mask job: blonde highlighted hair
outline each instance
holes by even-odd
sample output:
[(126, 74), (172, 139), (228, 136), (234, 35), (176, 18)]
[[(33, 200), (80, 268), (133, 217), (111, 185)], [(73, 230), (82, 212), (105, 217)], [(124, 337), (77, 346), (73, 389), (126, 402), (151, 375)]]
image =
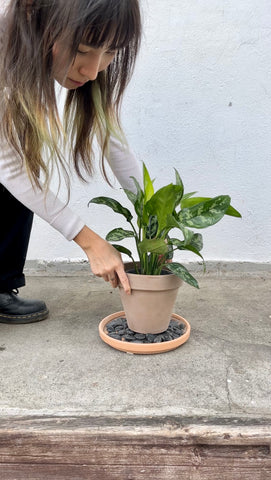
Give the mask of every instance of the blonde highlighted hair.
[[(99, 136), (102, 147), (102, 167), (105, 177), (104, 158), (110, 135), (122, 135), (119, 110), (123, 93), (131, 77), (141, 38), (141, 25), (139, 0), (11, 0), (6, 12), (7, 28), (4, 41), (4, 58), (0, 84), (4, 86), (3, 95), (4, 113), (2, 123), (2, 130), (7, 140), (16, 150), (25, 164), (33, 184), (40, 186), (39, 178), (42, 173), (47, 189), (54, 165), (60, 172), (61, 166), (68, 182), (68, 175), (59, 138), (70, 139), (74, 167), (80, 178), (84, 179), (84, 173), (92, 174), (93, 154), (92, 143), (95, 133)], [(69, 59), (70, 65), (75, 58), (80, 42), (96, 48), (107, 45), (118, 53), (105, 71), (99, 73), (95, 81), (90, 81), (80, 88), (68, 91), (64, 111), (64, 125), (60, 120), (57, 104), (53, 74), (53, 45), (60, 39), (66, 39), (69, 47)], [(49, 163), (43, 159), (45, 149)]]

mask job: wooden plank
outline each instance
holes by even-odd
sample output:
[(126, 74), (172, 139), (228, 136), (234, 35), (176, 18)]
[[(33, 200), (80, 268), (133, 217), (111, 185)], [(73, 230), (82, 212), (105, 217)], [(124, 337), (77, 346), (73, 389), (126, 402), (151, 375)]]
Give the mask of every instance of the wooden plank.
[(158, 427), (166, 426), (173, 430), (180, 429), (184, 430), (188, 427), (192, 426), (221, 428), (225, 430), (233, 428), (253, 427), (256, 426), (259, 430), (263, 427), (271, 425), (271, 416), (254, 418), (245, 416), (243, 417), (214, 417), (210, 416), (206, 417), (198, 416), (189, 417), (177, 416), (140, 416), (99, 416), (99, 417), (87, 415), (74, 416), (74, 415), (61, 416), (56, 415), (46, 416), (30, 415), (32, 416), (12, 416), (0, 417), (0, 429), (27, 429), (58, 430), (62, 428), (67, 430), (84, 429), (90, 428), (93, 429), (119, 429), (124, 428), (128, 431), (130, 428), (151, 429)]
[(271, 418), (256, 419), (216, 418), (207, 418), (159, 417), (95, 417), (81, 416), (77, 417), (69, 416), (59, 417), (55, 416), (47, 417), (14, 417), (0, 418), (0, 439), (5, 435), (15, 433), (26, 435), (30, 433), (39, 433), (60, 435), (64, 438), (74, 434), (87, 434), (99, 437), (106, 436), (107, 440), (116, 438), (120, 440), (125, 438), (130, 441), (138, 437), (152, 440), (152, 444), (159, 445), (163, 444), (165, 438), (170, 438), (171, 442), (177, 440), (179, 445), (194, 444), (223, 445), (271, 445)]
[(271, 468), (270, 445), (203, 445), (183, 445), (176, 439), (164, 437), (163, 443), (161, 437), (157, 445), (154, 439), (144, 437), (130, 438), (121, 437), (109, 438), (105, 435), (93, 436), (89, 434), (78, 433), (65, 435), (43, 433), (21, 434), (17, 432), (6, 434), (0, 434), (0, 463), (34, 463), (53, 464), (119, 465), (124, 465), (128, 463), (132, 465), (160, 465), (177, 466), (181, 465), (224, 466), (238, 466), (259, 465)]
[(176, 418), (117, 418), (73, 417), (0, 418), (0, 480), (7, 480), (63, 480), (116, 480), (170, 480), (174, 479), (201, 480), (271, 480), (271, 457), (270, 453), (271, 431), (269, 420), (254, 422), (236, 422), (233, 426), (228, 419), (217, 424), (209, 420), (202, 424), (195, 421), (191, 424)]
[(271, 469), (253, 468), (234, 468), (230, 467), (226, 469), (198, 467), (159, 467), (155, 466), (149, 467), (133, 466), (129, 465), (123, 466), (102, 466), (50, 465), (7, 465), (3, 464), (1, 467), (1, 480), (95, 480), (171, 480), (252, 480), (270, 480), (271, 476)]

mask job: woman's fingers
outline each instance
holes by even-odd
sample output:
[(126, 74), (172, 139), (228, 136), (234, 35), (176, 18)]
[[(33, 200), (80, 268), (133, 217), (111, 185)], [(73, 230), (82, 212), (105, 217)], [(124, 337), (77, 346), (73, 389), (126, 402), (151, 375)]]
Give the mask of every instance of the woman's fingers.
[(131, 293), (131, 287), (129, 281), (129, 280), (126, 273), (125, 272), (123, 265), (122, 264), (122, 268), (117, 272), (118, 279), (122, 286), (126, 294), (130, 295)]
[(123, 263), (120, 254), (111, 244), (104, 240), (86, 226), (85, 226), (73, 240), (84, 250), (88, 257), (92, 271), (96, 276), (101, 277), (107, 282), (110, 282), (113, 288), (116, 288), (120, 283), (127, 294), (131, 294), (131, 290), (128, 278), (125, 272)]
[(118, 283), (118, 278), (116, 274), (114, 273), (116, 272), (113, 272), (108, 275), (104, 275), (104, 277), (103, 277), (106, 282), (110, 282), (110, 284), (111, 284), (113, 288), (115, 288), (117, 287), (119, 282)]
[(113, 288), (116, 288), (120, 283), (123, 288), (126, 294), (131, 294), (131, 290), (128, 278), (124, 270), (123, 266), (118, 268), (118, 274), (117, 272), (111, 273), (108, 275), (103, 275), (103, 279), (107, 282), (109, 282)]

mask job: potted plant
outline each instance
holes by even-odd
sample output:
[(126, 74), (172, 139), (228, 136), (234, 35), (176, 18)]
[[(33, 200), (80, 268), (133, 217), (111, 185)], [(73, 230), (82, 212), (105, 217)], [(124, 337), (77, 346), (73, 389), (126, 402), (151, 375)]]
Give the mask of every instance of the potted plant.
[[(153, 184), (145, 164), (143, 164), (143, 189), (134, 177), (136, 193), (128, 190), (124, 190), (128, 198), (132, 202), (136, 216), (136, 223), (131, 212), (114, 199), (102, 196), (94, 198), (88, 203), (103, 204), (111, 208), (115, 212), (124, 216), (131, 227), (126, 230), (121, 227), (115, 228), (107, 234), (106, 239), (120, 252), (127, 255), (133, 261), (125, 265), (131, 286), (132, 292), (128, 297), (120, 286), (120, 294), (129, 328), (135, 332), (156, 334), (167, 330), (179, 287), (183, 281), (194, 287), (199, 288), (197, 281), (181, 263), (172, 261), (175, 250), (188, 250), (199, 256), (205, 266), (201, 251), (203, 247), (203, 241), (201, 233), (195, 233), (192, 229), (201, 229), (209, 227), (220, 221), (225, 214), (240, 218), (241, 214), (230, 205), (232, 199), (227, 195), (221, 195), (213, 198), (205, 197), (196, 197), (194, 192), (185, 194), (182, 179), (175, 168), (175, 183), (171, 183), (161, 188), (155, 192)], [(139, 261), (135, 261), (131, 251), (121, 245), (115, 243), (130, 237), (134, 238)], [(180, 239), (170, 235), (172, 229), (180, 234)]]

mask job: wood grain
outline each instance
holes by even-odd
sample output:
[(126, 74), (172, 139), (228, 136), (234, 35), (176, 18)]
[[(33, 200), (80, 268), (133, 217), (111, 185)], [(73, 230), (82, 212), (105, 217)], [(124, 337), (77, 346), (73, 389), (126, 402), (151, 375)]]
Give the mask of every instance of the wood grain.
[(14, 418), (0, 418), (0, 480), (7, 480), (63, 480), (82, 480), (86, 479), (101, 480), (180, 480), (271, 480), (271, 430), (269, 421), (231, 423), (226, 420), (216, 424), (212, 421), (188, 423), (178, 419), (160, 418), (141, 419), (137, 418), (121, 419), (114, 418), (72, 417), (42, 417)]
[(178, 467), (159, 467), (155, 466), (149, 467), (135, 467), (128, 464), (125, 466), (81, 466), (73, 465), (69, 466), (41, 465), (4, 465), (1, 465), (1, 480), (102, 480), (219, 480), (270, 480), (271, 476), (271, 469), (251, 468), (234, 468), (230, 467), (222, 470), (214, 467)]
[(270, 445), (255, 446), (237, 445), (189, 445), (185, 446), (179, 444), (178, 440), (165, 438), (156, 445), (154, 441), (148, 438), (141, 438), (131, 439), (120, 437), (111, 438), (92, 436), (88, 434), (60, 435), (45, 435), (41, 433), (32, 435), (12, 434), (0, 437), (0, 463), (40, 463), (102, 465), (106, 464), (113, 465), (125, 465), (128, 460), (130, 465), (161, 465), (176, 466), (180, 465), (227, 466), (239, 465), (244, 466), (256, 464), (271, 467)]

